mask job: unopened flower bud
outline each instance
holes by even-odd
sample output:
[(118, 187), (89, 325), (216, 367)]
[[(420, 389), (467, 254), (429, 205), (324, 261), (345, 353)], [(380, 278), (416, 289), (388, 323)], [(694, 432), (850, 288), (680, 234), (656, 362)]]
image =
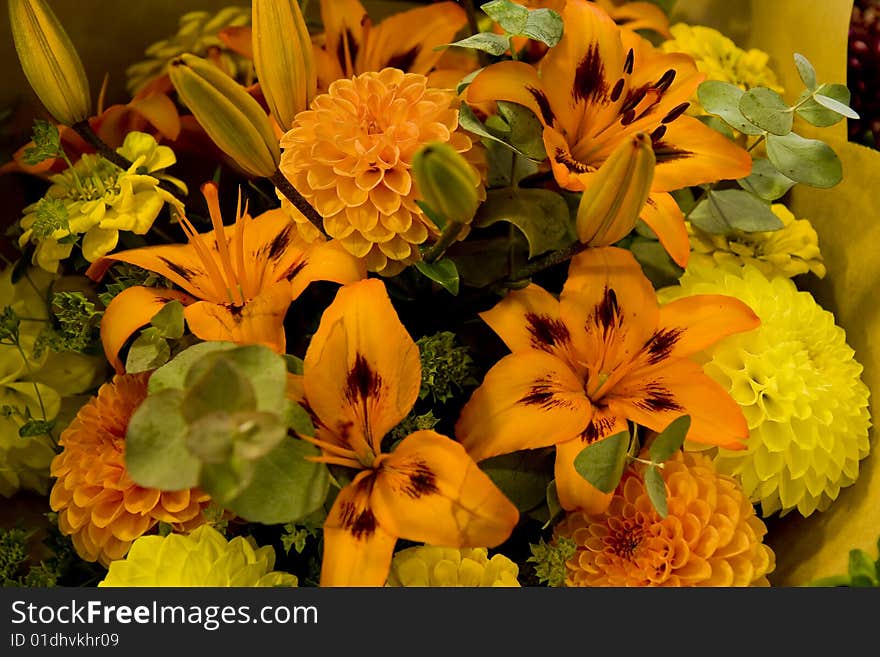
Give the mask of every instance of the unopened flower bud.
[(443, 220), (460, 224), (470, 224), (477, 210), (480, 202), (478, 193), (481, 180), (478, 172), (468, 163), (466, 159), (447, 143), (434, 142), (424, 146), (413, 156), (412, 173), (418, 187), (420, 199)]
[(637, 133), (617, 147), (595, 173), (581, 199), (578, 209), (576, 223), (578, 239), (581, 243), (596, 247), (614, 244), (632, 231), (651, 191), (656, 161), (650, 138), (645, 133)]
[(238, 83), (207, 60), (190, 54), (183, 54), (170, 63), (169, 76), (181, 100), (190, 110), (211, 139), (249, 175), (261, 177), (271, 177), (277, 169), (280, 159), (280, 148), (269, 118), (258, 102)]
[(80, 58), (72, 42), (52, 10), (44, 0), (9, 0), (10, 23), (16, 50), (24, 73), (29, 83), (47, 110), (58, 122), (69, 126), (87, 119), (91, 113), (91, 100), (88, 80)]
[(254, 64), (261, 89), (272, 114), (283, 131), (290, 129), (297, 113), (306, 109), (316, 93), (317, 79), (313, 58), (311, 39), (297, 0), (252, 0), (252, 39)]

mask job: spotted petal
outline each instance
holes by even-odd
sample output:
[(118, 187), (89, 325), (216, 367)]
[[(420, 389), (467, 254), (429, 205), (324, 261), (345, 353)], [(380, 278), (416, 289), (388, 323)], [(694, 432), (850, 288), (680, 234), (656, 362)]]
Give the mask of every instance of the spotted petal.
[(345, 77), (353, 75), (355, 71), (355, 63), (361, 50), (365, 44), (365, 26), (369, 26), (369, 17), (363, 5), (357, 0), (321, 0), (321, 15), (324, 28), (325, 50), (337, 59)]

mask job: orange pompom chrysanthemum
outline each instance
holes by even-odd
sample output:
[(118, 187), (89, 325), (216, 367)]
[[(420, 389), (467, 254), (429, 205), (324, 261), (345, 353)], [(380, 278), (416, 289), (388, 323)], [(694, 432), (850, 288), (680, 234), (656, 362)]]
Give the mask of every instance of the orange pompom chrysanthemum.
[(61, 435), (59, 442), (63, 449), (51, 463), (51, 475), (57, 478), (50, 496), (50, 507), (58, 513), (58, 525), (62, 533), (71, 536), (74, 547), (82, 559), (107, 565), (126, 554), (133, 541), (150, 530), (161, 521), (171, 524), (183, 532), (206, 522), (201, 513), (210, 501), (208, 495), (199, 490), (162, 491), (137, 485), (128, 474), (124, 459), (126, 431), (130, 417), (147, 395), (148, 373), (118, 375), (99, 389), (98, 394), (81, 408), (76, 417)]
[(577, 551), (566, 563), (566, 586), (700, 586), (705, 587), (768, 586), (767, 574), (775, 569), (775, 554), (761, 541), (768, 530), (734, 479), (716, 472), (710, 460), (699, 453), (679, 452), (663, 464), (662, 474), (666, 484), (668, 513), (663, 519), (653, 507), (640, 474), (644, 466), (636, 464), (625, 473), (605, 513), (591, 515), (578, 511), (569, 513), (554, 529), (554, 536), (573, 539)]
[[(310, 109), (298, 114), (291, 129), (280, 139), (283, 150), (280, 169), (302, 195), (311, 202), (324, 219), (324, 228), (329, 236), (338, 239), (352, 255), (365, 259), (368, 270), (392, 276), (419, 259), (419, 246), (438, 230), (416, 204), (419, 196), (410, 171), (413, 157), (419, 148), (430, 142), (448, 143), (467, 158), (478, 171), (482, 169), (483, 152), (458, 125), (457, 97), (451, 89), (428, 88), (428, 77), (391, 68), (333, 82), (326, 93), (315, 98)], [(296, 213), (292, 213), (305, 239), (316, 239), (317, 230)], [(484, 195), (480, 175), (479, 190)]]

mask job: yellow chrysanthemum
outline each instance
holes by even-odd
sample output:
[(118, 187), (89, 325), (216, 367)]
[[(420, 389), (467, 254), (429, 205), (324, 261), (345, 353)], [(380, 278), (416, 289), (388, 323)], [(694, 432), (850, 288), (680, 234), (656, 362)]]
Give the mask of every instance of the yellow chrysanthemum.
[[(420, 147), (430, 142), (447, 142), (466, 157), (479, 170), (483, 152), (458, 125), (457, 98), (452, 90), (429, 88), (425, 76), (387, 67), (379, 72), (370, 72), (331, 83), (328, 93), (315, 97), (310, 109), (298, 115), (291, 130), (282, 137), (281, 171), (324, 218), (324, 228), (329, 236), (337, 239), (356, 257), (365, 259), (368, 270), (392, 276), (419, 259), (419, 246), (438, 230), (415, 203), (420, 196), (410, 173), (413, 157)], [(304, 237), (311, 240), (317, 236), (317, 230), (298, 213), (291, 213)], [(479, 189), (484, 193), (480, 175)]]
[(85, 561), (98, 561), (105, 565), (125, 555), (134, 541), (161, 522), (172, 524), (177, 530), (187, 530), (206, 522), (202, 513), (210, 501), (208, 495), (197, 489), (162, 491), (137, 485), (127, 473), (124, 456), (126, 431), (130, 417), (146, 396), (149, 373), (133, 375), (118, 375), (100, 387), (97, 395), (81, 408), (76, 417), (62, 434), (59, 443), (63, 449), (51, 464), (51, 475), (57, 478), (50, 495), (50, 507), (58, 513), (59, 530), (70, 536), (77, 552)]
[(786, 206), (779, 202), (771, 205), (772, 212), (785, 224), (782, 228), (774, 231), (746, 233), (738, 231), (728, 235), (717, 235), (706, 232), (687, 221), (687, 226), (692, 252), (690, 262), (699, 266), (734, 266), (749, 264), (757, 268), (767, 277), (778, 275), (789, 277), (811, 272), (820, 278), (825, 276), (826, 270), (818, 243), (818, 235), (810, 222), (805, 219), (796, 219)]
[(93, 261), (115, 249), (118, 241), (118, 230), (125, 230), (144, 235), (149, 230), (165, 203), (181, 204), (173, 195), (159, 186), (162, 180), (169, 181), (186, 191), (184, 183), (162, 173), (177, 160), (171, 148), (159, 145), (151, 135), (140, 132), (130, 132), (117, 152), (133, 163), (126, 172), (97, 154), (85, 154), (70, 168), (51, 177), (52, 183), (43, 199), (26, 207), (21, 222), (23, 233), (19, 240), (20, 247), (32, 241), (36, 244), (34, 262), (47, 271), (56, 272), (60, 260), (69, 256), (78, 235), (84, 234), (81, 247), (86, 260)]
[(745, 450), (734, 452), (720, 449), (713, 456), (719, 471), (737, 477), (751, 502), (760, 503), (764, 517), (780, 511), (782, 516), (796, 508), (804, 517), (827, 508), (843, 488), (855, 482), (859, 472), (859, 461), (868, 454), (870, 418), (868, 406), (869, 390), (861, 379), (862, 368), (847, 343), (844, 329), (836, 325), (834, 315), (820, 307), (809, 292), (799, 291), (790, 279), (780, 276), (769, 279), (754, 267), (724, 268), (693, 265), (681, 276), (680, 285), (660, 290), (661, 301), (699, 294), (723, 294), (736, 297), (748, 304), (761, 319), (760, 328), (729, 337), (706, 351), (705, 372), (727, 390), (742, 408), (751, 432)]
[(298, 585), (297, 577), (292, 574), (273, 570), (276, 556), (272, 546), (258, 547), (253, 538), (236, 537), (229, 541), (208, 523), (187, 534), (171, 533), (164, 537), (156, 535), (142, 536), (134, 542), (125, 558), (111, 562), (105, 577), (97, 586), (104, 587), (291, 587)]
[(767, 576), (775, 567), (775, 554), (762, 540), (768, 530), (734, 479), (717, 472), (708, 458), (698, 453), (678, 452), (663, 464), (662, 475), (666, 484), (668, 513), (664, 519), (654, 510), (641, 476), (644, 466), (636, 463), (626, 471), (607, 510), (603, 514), (591, 515), (579, 511), (570, 513), (554, 528), (554, 536), (571, 538), (578, 547), (567, 563), (566, 586), (659, 586), (718, 587), (769, 586)]
[(185, 13), (180, 17), (178, 30), (176, 34), (150, 45), (145, 52), (147, 59), (129, 66), (126, 72), (127, 80), (126, 85), (129, 92), (134, 96), (150, 83), (166, 74), (168, 63), (180, 54), (189, 53), (209, 58), (230, 76), (248, 85), (253, 79), (253, 65), (249, 59), (225, 47), (218, 35), (223, 28), (249, 26), (251, 19), (251, 6), (229, 6), (215, 13), (204, 11), (193, 11)]
[[(742, 50), (729, 38), (717, 30), (705, 26), (677, 23), (670, 28), (672, 38), (662, 43), (660, 47), (665, 53), (682, 52), (693, 57), (699, 70), (707, 75), (707, 79), (732, 83), (745, 90), (760, 86), (772, 89), (780, 94), (784, 93), (775, 73), (769, 66), (769, 54), (757, 49)], [(692, 112), (702, 113), (698, 100), (692, 98)]]
[(25, 278), (13, 284), (11, 278), (12, 268), (8, 267), (0, 275), (0, 311), (11, 313), (4, 321), (16, 321), (15, 336), (4, 333), (0, 341), (0, 496), (9, 497), (22, 488), (46, 494), (49, 483), (49, 466), (55, 455), (54, 445), (48, 435), (21, 437), (18, 432), (28, 419), (55, 421), (62, 407), (63, 397), (80, 393), (91, 386), (101, 367), (98, 358), (72, 352), (55, 352), (48, 349), (37, 349), (37, 341), (50, 319), (46, 300), (53, 277), (39, 269), (30, 270)]
[(416, 546), (399, 551), (393, 557), (387, 585), (394, 587), (519, 587), (518, 575), (519, 571), (518, 565), (502, 554), (495, 554), (489, 559), (487, 548), (452, 548), (428, 546)]

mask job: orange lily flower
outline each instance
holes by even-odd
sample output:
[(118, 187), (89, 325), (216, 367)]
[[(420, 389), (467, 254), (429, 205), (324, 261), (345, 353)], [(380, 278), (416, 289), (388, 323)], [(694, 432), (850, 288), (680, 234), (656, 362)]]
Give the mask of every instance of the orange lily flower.
[[(444, 56), (444, 50), (434, 51), (435, 47), (454, 41), (458, 32), (467, 25), (467, 14), (456, 2), (440, 2), (395, 13), (374, 25), (361, 2), (357, 0), (321, 0), (321, 14), (325, 32), (317, 41), (322, 43), (314, 49), (319, 92), (326, 91), (333, 81), (371, 71), (378, 71), (390, 67), (428, 76), (433, 86), (453, 86), (465, 75), (478, 67), (476, 58), (468, 59), (469, 67), (452, 71), (439, 68), (438, 63)], [(435, 76), (439, 84), (433, 84)]]
[(405, 418), (417, 399), (422, 378), (418, 348), (397, 317), (381, 279), (370, 279), (342, 287), (324, 314), (305, 355), (303, 382), (306, 404), (316, 422), (316, 437), (306, 439), (320, 447), (324, 453), (313, 460), (353, 468), (358, 472), (338, 494), (324, 524), (324, 545), (321, 586), (381, 586), (386, 582), (397, 538), (450, 547), (494, 547), (507, 539), (518, 521), (519, 512), (456, 441), (432, 431), (422, 430), (409, 434), (389, 452), (382, 452), (382, 442), (388, 432)]
[(689, 441), (739, 450), (748, 435), (747, 423), (738, 404), (690, 357), (726, 336), (758, 327), (760, 321), (747, 305), (734, 298), (720, 295), (697, 295), (659, 307), (653, 287), (629, 251), (613, 247), (589, 249), (573, 259), (560, 299), (534, 284), (510, 294), (482, 317), (512, 351), (492, 367), (463, 409), (456, 426), (456, 435), (475, 461), (514, 451), (556, 446), (555, 473), (558, 496), (564, 509), (584, 508), (599, 513), (611, 498), (600, 493), (576, 472), (573, 462), (583, 447), (626, 429), (628, 420), (658, 432), (683, 413), (691, 416)]
[(115, 253), (96, 260), (85, 273), (93, 280), (100, 280), (115, 262), (124, 262), (160, 274), (185, 291), (159, 288), (131, 287), (115, 296), (102, 317), (100, 332), (106, 357), (119, 373), (125, 370), (118, 354), (133, 333), (146, 324), (168, 301), (177, 300), (185, 305), (184, 316), (191, 332), (200, 339), (264, 344), (279, 352), (284, 352), (286, 342), (283, 324), (288, 307), (312, 281), (323, 280), (345, 284), (366, 277), (366, 268), (336, 241), (307, 243), (299, 237), (295, 225), (282, 209), (270, 210), (254, 218), (239, 206), (234, 226), (223, 226), (216, 184), (208, 183), (200, 188), (206, 199), (214, 230), (199, 234), (184, 215), (179, 221), (188, 238), (188, 244), (148, 246)]
[(591, 176), (622, 141), (641, 131), (651, 136), (657, 164), (650, 197), (641, 217), (657, 234), (677, 263), (686, 265), (689, 246), (683, 215), (668, 191), (714, 181), (739, 178), (749, 174), (752, 162), (749, 153), (698, 120), (684, 114), (698, 85), (705, 79), (692, 58), (681, 53), (664, 54), (632, 30), (620, 28), (600, 7), (585, 0), (569, 0), (563, 9), (564, 37), (535, 67), (523, 62), (505, 61), (491, 65), (479, 73), (465, 92), (467, 103), (479, 105), (500, 99), (530, 108), (543, 123), (543, 139), (555, 179), (562, 188), (581, 192), (590, 184)]

